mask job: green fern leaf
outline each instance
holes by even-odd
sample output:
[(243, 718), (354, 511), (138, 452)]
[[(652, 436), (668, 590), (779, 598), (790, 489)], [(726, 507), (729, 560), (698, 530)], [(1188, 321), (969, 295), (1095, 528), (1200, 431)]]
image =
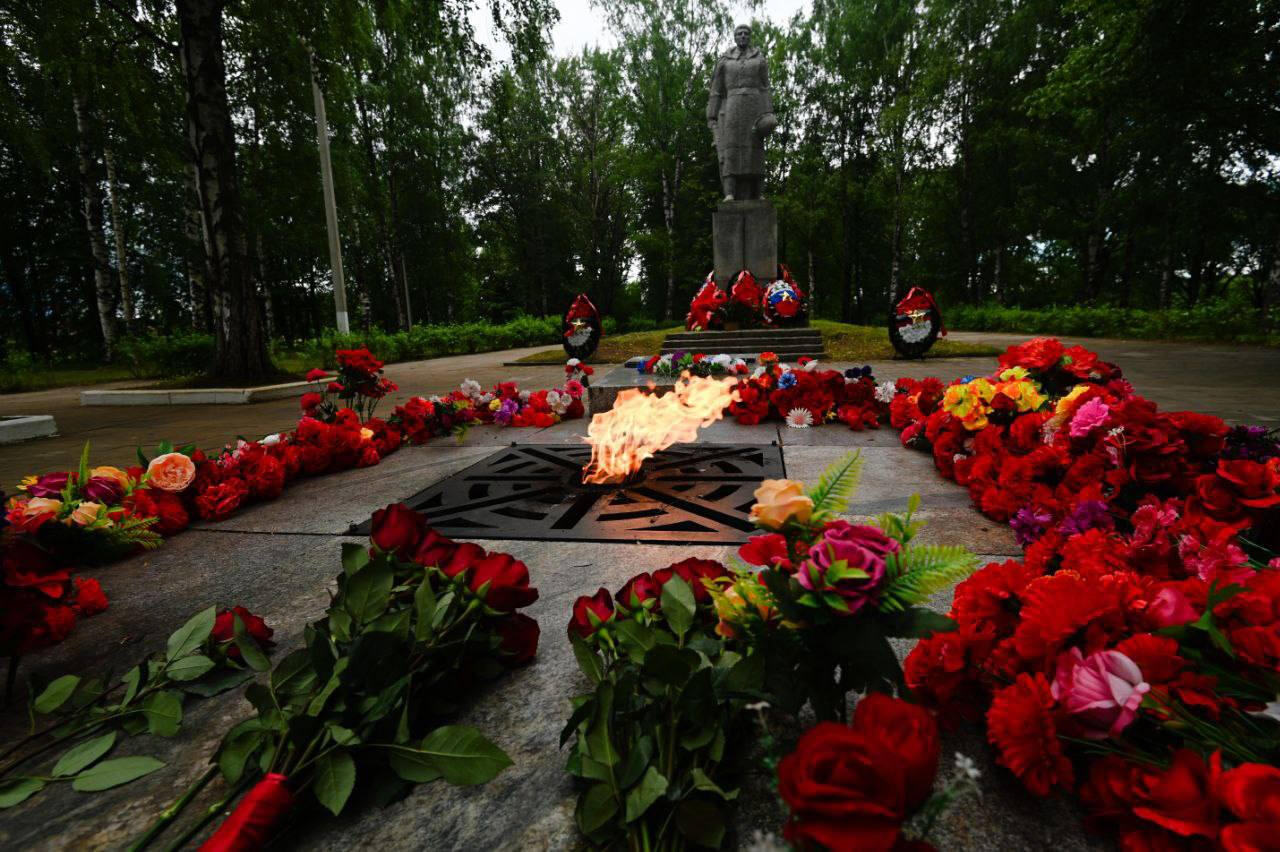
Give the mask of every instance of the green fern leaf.
[(817, 486), (808, 493), (814, 504), (814, 515), (837, 514), (845, 510), (859, 483), (862, 466), (861, 452), (855, 450), (827, 468), (822, 475)]
[(887, 560), (887, 575), (889, 580), (881, 595), (879, 608), (887, 612), (897, 612), (925, 602), (934, 594), (968, 577), (978, 566), (979, 559), (963, 547), (947, 545), (931, 545), (905, 548)]

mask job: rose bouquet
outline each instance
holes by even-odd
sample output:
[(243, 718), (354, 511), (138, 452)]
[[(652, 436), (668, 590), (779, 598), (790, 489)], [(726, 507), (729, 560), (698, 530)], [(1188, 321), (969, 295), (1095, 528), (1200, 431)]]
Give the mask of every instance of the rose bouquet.
[[(507, 755), (474, 728), (443, 723), (473, 683), (533, 659), (539, 635), (536, 621), (516, 611), (537, 599), (524, 564), (505, 554), (487, 553), (473, 544), (457, 544), (428, 528), (424, 517), (397, 503), (374, 514), (370, 547), (344, 544), (337, 592), (324, 617), (305, 628), (304, 647), (281, 658), (265, 681), (254, 683), (245, 692), (258, 714), (230, 729), (213, 758), (231, 793), (210, 814), (215, 814), (246, 789), (245, 798), (203, 848), (223, 850), (259, 848), (306, 792), (334, 815), (343, 811), (358, 783), (395, 795), (412, 785), (441, 779), (456, 784), (482, 784), (511, 763)], [(143, 838), (150, 843), (191, 798), (185, 795)], [(234, 625), (237, 642), (250, 627), (238, 619)], [(205, 826), (201, 820), (177, 844), (181, 846)], [(266, 668), (265, 660), (248, 660), (256, 668)], [(249, 645), (239, 645), (249, 659)]]
[[(322, 391), (310, 391), (302, 397), (302, 410), (319, 419), (328, 420), (341, 408), (353, 409), (362, 421), (371, 419), (379, 401), (388, 394), (399, 389), (397, 384), (384, 376), (384, 362), (377, 359), (365, 346), (358, 349), (336, 350), (337, 375), (325, 385)], [(307, 382), (320, 382), (328, 379), (328, 371), (316, 367), (307, 373)]]
[(765, 532), (748, 540), (738, 554), (749, 567), (736, 567), (731, 578), (711, 591), (721, 620), (716, 632), (732, 639), (744, 654), (763, 657), (766, 675), (765, 688), (773, 704), (793, 714), (809, 702), (819, 719), (845, 719), (848, 692), (903, 690), (906, 685), (889, 637), (922, 638), (953, 630), (953, 621), (921, 606), (931, 595), (970, 575), (977, 560), (962, 547), (912, 543), (922, 523), (912, 518), (920, 500), (913, 496), (905, 515), (883, 514), (871, 525), (855, 525), (839, 517), (857, 484), (862, 460), (856, 451), (831, 467), (812, 490), (792, 480), (766, 480), (756, 492), (750, 518)]
[[(101, 677), (61, 676), (30, 693), (28, 714), (32, 722), (32, 733), (6, 747), (0, 755), (0, 809), (16, 806), (52, 784), (67, 783), (80, 792), (101, 791), (138, 779), (165, 765), (148, 755), (103, 760), (123, 737), (144, 733), (166, 737), (178, 733), (187, 696), (211, 697), (245, 683), (256, 669), (268, 668), (263, 648), (270, 648), (272, 631), (260, 618), (239, 607), (219, 612), (212, 606), (192, 617), (168, 638), (165, 650), (131, 667), (114, 684)], [(33, 774), (31, 765), (55, 749), (65, 749), (48, 770)]]
[(760, 687), (760, 666), (728, 648), (725, 639), (714, 632), (716, 621), (709, 585), (726, 577), (726, 567), (711, 560), (687, 559), (670, 567), (632, 577), (612, 596), (605, 588), (575, 602), (568, 632), (579, 663), (593, 690), (574, 700), (574, 710), (561, 736), (561, 743), (572, 742), (567, 769), (581, 785), (576, 812), (577, 825), (593, 846), (670, 851), (691, 846), (720, 847), (725, 835), (726, 809), (738, 791), (724, 789), (721, 769), (735, 725), (739, 724), (742, 709)]

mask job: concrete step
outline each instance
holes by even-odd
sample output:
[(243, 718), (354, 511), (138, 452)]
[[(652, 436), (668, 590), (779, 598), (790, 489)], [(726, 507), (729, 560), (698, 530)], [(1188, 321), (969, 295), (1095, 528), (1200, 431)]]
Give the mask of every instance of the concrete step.
[(794, 329), (748, 329), (724, 331), (679, 332), (668, 335), (668, 339), (731, 339), (741, 337), (765, 337), (782, 340), (799, 339), (816, 339), (821, 337), (821, 333), (816, 329), (804, 328)]
[[(783, 361), (793, 361), (798, 358), (804, 356), (820, 360), (826, 359), (825, 350), (813, 347), (796, 347), (788, 349), (765, 349), (761, 348), (747, 349), (710, 350), (703, 353), (708, 355), (723, 354), (728, 354), (734, 357), (740, 357), (754, 359), (763, 351), (772, 351)], [(677, 352), (689, 352), (693, 350), (676, 347), (668, 348), (664, 347), (658, 354), (662, 355)]]

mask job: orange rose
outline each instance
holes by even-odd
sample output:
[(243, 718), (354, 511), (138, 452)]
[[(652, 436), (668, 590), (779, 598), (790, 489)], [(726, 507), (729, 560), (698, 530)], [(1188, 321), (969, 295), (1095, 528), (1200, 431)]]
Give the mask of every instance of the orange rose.
[(82, 527), (92, 525), (97, 519), (102, 509), (104, 508), (102, 504), (93, 502), (86, 501), (79, 504), (73, 511), (68, 520), (70, 522)]
[(793, 519), (800, 523), (805, 523), (810, 519), (814, 504), (805, 492), (803, 483), (792, 480), (764, 480), (754, 493), (756, 503), (751, 507), (750, 520), (759, 526), (770, 529), (779, 529), (789, 520)]
[(43, 514), (51, 514), (55, 515), (61, 511), (63, 504), (62, 500), (51, 498), (41, 498), (38, 497), (27, 500), (23, 506), (23, 514), (28, 517)]
[(150, 462), (146, 475), (148, 486), (170, 492), (182, 492), (192, 483), (196, 473), (196, 465), (189, 457), (181, 453), (173, 452), (158, 456)]
[(127, 489), (130, 484), (130, 478), (126, 472), (114, 466), (98, 466), (89, 471), (89, 479), (100, 477), (107, 478), (119, 484), (122, 489)]

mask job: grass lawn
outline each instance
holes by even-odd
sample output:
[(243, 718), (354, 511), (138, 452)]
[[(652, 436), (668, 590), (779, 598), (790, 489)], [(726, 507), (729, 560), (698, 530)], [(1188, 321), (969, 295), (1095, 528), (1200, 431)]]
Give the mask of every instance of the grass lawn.
[(127, 380), (135, 378), (125, 365), (106, 365), (91, 367), (65, 366), (52, 367), (36, 366), (4, 371), (5, 375), (0, 376), (0, 393), (14, 393), (47, 390), (66, 386), (87, 385)]
[[(885, 328), (853, 325), (823, 320), (815, 320), (811, 324), (822, 333), (828, 361), (855, 362), (892, 359), (895, 355)], [(635, 355), (651, 355), (658, 352), (667, 334), (684, 330), (678, 326), (666, 329), (605, 337), (589, 362), (593, 364), (620, 363)], [(926, 354), (926, 359), (953, 357), (978, 357), (999, 355), (1004, 349), (995, 346), (950, 341), (943, 338)], [(562, 349), (557, 349), (534, 353), (519, 359), (519, 363), (538, 364), (561, 364), (566, 358)]]

